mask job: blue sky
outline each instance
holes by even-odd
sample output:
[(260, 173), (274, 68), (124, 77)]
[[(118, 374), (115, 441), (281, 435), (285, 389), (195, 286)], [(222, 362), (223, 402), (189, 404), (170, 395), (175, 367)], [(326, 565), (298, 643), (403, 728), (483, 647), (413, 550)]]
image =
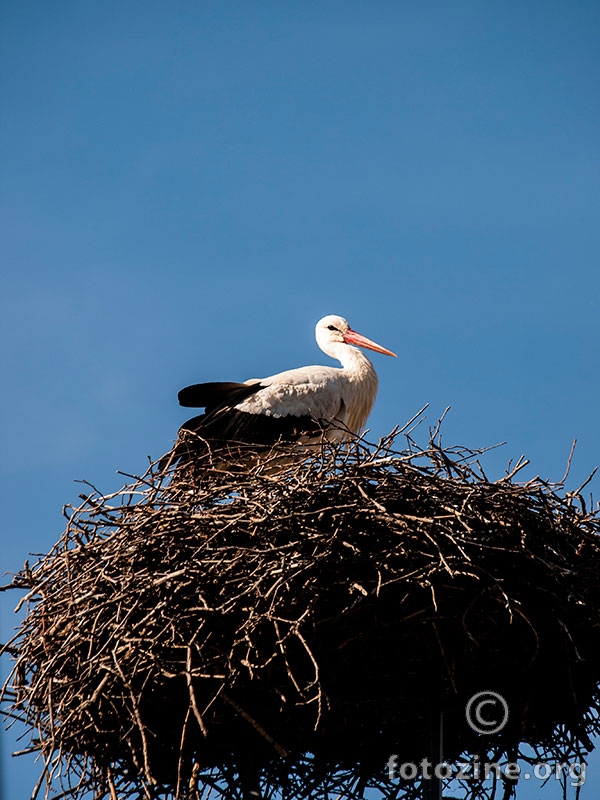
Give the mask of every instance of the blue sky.
[[(187, 412), (177, 407), (176, 391), (187, 383), (258, 376), (326, 359), (314, 345), (313, 325), (325, 313), (343, 314), (356, 329), (399, 353), (398, 361), (375, 356), (382, 386), (370, 423), (373, 439), (403, 422), (428, 401), (431, 424), (449, 404), (445, 441), (478, 446), (508, 441), (487, 460), (492, 476), (523, 452), (533, 461), (528, 475), (560, 478), (574, 437), (578, 442), (569, 488), (575, 488), (599, 461), (598, 401), (599, 191), (599, 5), (594, 2), (332, 2), (160, 2), (48, 3), (6, 0), (0, 10), (2, 288), (0, 307), (3, 389), (0, 395), (3, 505), (2, 570), (17, 570), (29, 552), (46, 552), (62, 532), (61, 506), (77, 497), (76, 479), (86, 478), (107, 491), (121, 483), (115, 471), (137, 472), (168, 448)], [(8, 759), (13, 743), (4, 739), (5, 800), (21, 800), (31, 785), (32, 764)], [(525, 787), (522, 800), (554, 799), (553, 788)], [(2, 637), (13, 626), (10, 611), (17, 599), (2, 597)], [(595, 757), (588, 778), (588, 796), (600, 787), (600, 761)]]

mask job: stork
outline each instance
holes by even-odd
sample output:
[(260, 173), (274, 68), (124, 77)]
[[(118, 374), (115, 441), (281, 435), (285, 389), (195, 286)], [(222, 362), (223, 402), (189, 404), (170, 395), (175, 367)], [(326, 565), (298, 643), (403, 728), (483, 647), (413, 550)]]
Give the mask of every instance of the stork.
[[(315, 333), (317, 344), (323, 352), (341, 363), (341, 368), (316, 365), (287, 370), (266, 378), (248, 380), (242, 383), (230, 382), (214, 382), (191, 385), (181, 390), (178, 395), (180, 406), (204, 408), (206, 412), (185, 422), (180, 429), (180, 442), (187, 432), (192, 432), (205, 442), (217, 444), (240, 443), (255, 445), (271, 445), (278, 441), (306, 441), (308, 437), (323, 433), (328, 440), (337, 441), (362, 432), (376, 397), (378, 380), (374, 366), (359, 347), (395, 357), (394, 353), (351, 329), (347, 321), (338, 315), (327, 315), (316, 324)], [(176, 444), (175, 455), (180, 459), (182, 452)]]

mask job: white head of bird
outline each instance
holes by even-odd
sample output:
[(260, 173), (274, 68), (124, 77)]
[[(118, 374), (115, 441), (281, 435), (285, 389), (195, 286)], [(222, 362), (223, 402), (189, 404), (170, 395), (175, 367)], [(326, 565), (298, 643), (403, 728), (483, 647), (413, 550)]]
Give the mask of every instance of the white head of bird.
[(350, 358), (352, 358), (351, 352), (356, 346), (372, 350), (390, 356), (396, 357), (395, 353), (351, 329), (346, 319), (337, 315), (327, 315), (317, 322), (315, 330), (316, 341), (321, 350), (332, 357), (338, 360), (345, 366), (344, 354), (350, 353)]

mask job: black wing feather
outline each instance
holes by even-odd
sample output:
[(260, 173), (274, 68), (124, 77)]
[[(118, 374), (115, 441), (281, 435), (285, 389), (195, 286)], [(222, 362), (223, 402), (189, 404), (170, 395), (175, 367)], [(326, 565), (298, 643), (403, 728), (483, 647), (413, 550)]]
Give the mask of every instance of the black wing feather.
[(261, 383), (249, 384), (234, 382), (208, 382), (184, 387), (178, 394), (179, 404), (184, 407), (203, 408), (209, 411), (225, 406), (235, 406), (262, 388)]
[(271, 445), (279, 441), (294, 441), (306, 434), (318, 434), (324, 426), (310, 416), (292, 416), (276, 417), (264, 414), (254, 414), (228, 407), (224, 407), (216, 411), (197, 416), (185, 422), (179, 430), (197, 433), (204, 439), (214, 442), (233, 442), (260, 445)]

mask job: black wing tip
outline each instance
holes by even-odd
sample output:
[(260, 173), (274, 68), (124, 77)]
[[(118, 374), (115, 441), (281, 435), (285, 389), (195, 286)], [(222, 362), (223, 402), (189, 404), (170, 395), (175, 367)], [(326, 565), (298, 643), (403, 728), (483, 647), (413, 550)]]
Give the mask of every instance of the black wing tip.
[(250, 384), (231, 382), (208, 382), (185, 387), (178, 392), (178, 401), (180, 406), (192, 408), (205, 408), (209, 410), (229, 405), (235, 405), (264, 387), (260, 383)]
[(202, 384), (197, 384), (185, 387), (178, 392), (178, 401), (180, 406), (185, 407), (203, 407), (203, 405), (198, 405), (199, 394), (199, 390)]

